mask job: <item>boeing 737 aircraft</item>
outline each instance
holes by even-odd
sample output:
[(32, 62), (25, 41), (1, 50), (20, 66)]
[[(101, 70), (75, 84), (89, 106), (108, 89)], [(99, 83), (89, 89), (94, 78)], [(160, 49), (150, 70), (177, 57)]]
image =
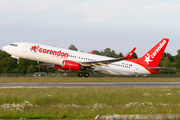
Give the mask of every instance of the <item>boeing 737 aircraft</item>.
[[(89, 77), (89, 73), (86, 71), (95, 71), (107, 74), (118, 75), (122, 76), (133, 75), (145, 75), (158, 73), (159, 70), (165, 68), (159, 68), (158, 65), (160, 61), (166, 47), (170, 39), (164, 38), (163, 39), (144, 55), (142, 57), (135, 59), (130, 59), (136, 48), (133, 49), (126, 57), (117, 59), (108, 57), (85, 53), (69, 50), (61, 48), (53, 47), (40, 44), (23, 42), (19, 42), (8, 45), (3, 47), (3, 50), (11, 55), (11, 57), (18, 59), (21, 58), (26, 59), (43, 62), (50, 63), (54, 64), (54, 68), (60, 69), (63, 70), (72, 70), (79, 71), (78, 76), (80, 77), (84, 76), (85, 77)], [(81, 70), (85, 70), (85, 73), (81, 72)]]

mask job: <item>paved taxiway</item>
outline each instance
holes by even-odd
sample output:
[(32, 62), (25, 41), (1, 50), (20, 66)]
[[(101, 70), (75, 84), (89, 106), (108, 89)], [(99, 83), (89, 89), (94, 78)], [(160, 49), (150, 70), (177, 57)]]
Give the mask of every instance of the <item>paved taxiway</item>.
[(0, 88), (7, 87), (11, 87), (9, 88), (14, 87), (173, 87), (177, 86), (175, 87), (180, 87), (180, 82), (119, 82), (115, 83), (0, 83)]

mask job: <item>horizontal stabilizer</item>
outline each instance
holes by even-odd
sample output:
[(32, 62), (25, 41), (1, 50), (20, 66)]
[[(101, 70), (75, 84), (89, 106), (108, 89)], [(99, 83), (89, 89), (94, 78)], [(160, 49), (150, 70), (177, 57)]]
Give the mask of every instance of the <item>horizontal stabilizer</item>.
[(153, 70), (176, 70), (176, 68), (174, 67), (148, 67), (148, 69)]

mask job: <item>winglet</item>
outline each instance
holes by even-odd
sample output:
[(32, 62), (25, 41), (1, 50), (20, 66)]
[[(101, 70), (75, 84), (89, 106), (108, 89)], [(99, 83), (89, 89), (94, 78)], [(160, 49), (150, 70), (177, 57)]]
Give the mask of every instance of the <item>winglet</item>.
[(93, 50), (89, 53), (92, 54), (94, 53), (94, 50)]
[(130, 59), (134, 53), (134, 52), (136, 49), (136, 47), (134, 47), (134, 48), (127, 56), (122, 58), (123, 59)]

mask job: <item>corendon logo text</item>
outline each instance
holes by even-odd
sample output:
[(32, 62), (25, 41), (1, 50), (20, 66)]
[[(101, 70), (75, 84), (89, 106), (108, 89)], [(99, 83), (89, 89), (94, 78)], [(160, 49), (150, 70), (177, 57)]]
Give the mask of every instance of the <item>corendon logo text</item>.
[(62, 50), (58, 51), (53, 50), (42, 48), (41, 49), (39, 45), (33, 45), (35, 46), (31, 46), (31, 51), (33, 51), (37, 53), (37, 52), (45, 54), (49, 54), (57, 57), (61, 57), (68, 58), (68, 55), (70, 54), (60, 51)]
[(159, 43), (159, 47), (152, 53), (154, 54), (149, 55), (149, 54), (148, 52), (146, 57), (145, 55), (145, 63), (146, 61), (148, 65), (150, 61), (151, 62), (154, 61), (149, 58), (153, 58), (152, 59), (158, 54), (156, 53), (160, 53), (159, 52), (166, 43), (168, 41), (165, 40), (161, 43)]
[(155, 50), (151, 56), (151, 58), (154, 58), (157, 54), (162, 48), (166, 43), (166, 40), (165, 40), (161, 43), (159, 43), (159, 47)]

